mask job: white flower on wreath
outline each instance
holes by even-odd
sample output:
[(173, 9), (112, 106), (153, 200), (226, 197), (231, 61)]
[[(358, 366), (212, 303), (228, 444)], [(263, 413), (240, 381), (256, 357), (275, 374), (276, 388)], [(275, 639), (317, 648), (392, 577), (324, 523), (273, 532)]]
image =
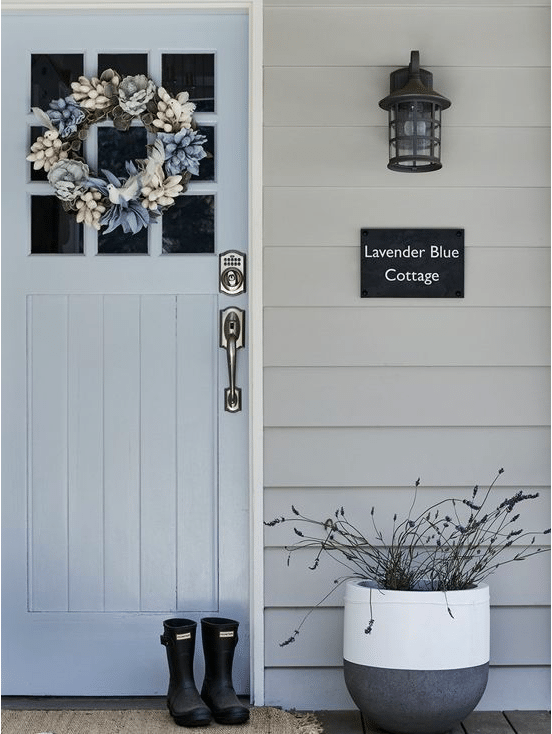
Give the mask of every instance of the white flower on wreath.
[(71, 82), (72, 95), (82, 108), (89, 110), (107, 110), (113, 107), (120, 79), (119, 75), (111, 69), (107, 69), (101, 74), (100, 78), (93, 77), (90, 79), (84, 76), (80, 76), (77, 82)]
[(148, 102), (152, 100), (157, 89), (155, 83), (144, 75), (124, 77), (120, 83), (118, 89), (119, 104), (122, 109), (129, 114), (135, 116), (139, 115), (145, 111), (147, 106)]
[(47, 172), (59, 161), (63, 159), (67, 159), (69, 155), (70, 144), (61, 140), (58, 131), (49, 129), (32, 144), (30, 153), (25, 159), (33, 163), (33, 169), (38, 170), (43, 169)]
[(167, 176), (161, 170), (158, 175), (153, 176), (149, 183), (141, 189), (141, 194), (143, 198), (141, 202), (146, 209), (156, 210), (160, 207), (171, 207), (174, 203), (174, 199), (182, 192), (184, 187), (181, 183), (182, 178), (181, 175)]
[(176, 97), (171, 97), (164, 87), (159, 87), (157, 91), (159, 98), (157, 109), (156, 117), (153, 121), (154, 126), (165, 132), (175, 132), (184, 128), (189, 129), (192, 123), (193, 115), (196, 105), (189, 101), (189, 96), (188, 92), (179, 92)]

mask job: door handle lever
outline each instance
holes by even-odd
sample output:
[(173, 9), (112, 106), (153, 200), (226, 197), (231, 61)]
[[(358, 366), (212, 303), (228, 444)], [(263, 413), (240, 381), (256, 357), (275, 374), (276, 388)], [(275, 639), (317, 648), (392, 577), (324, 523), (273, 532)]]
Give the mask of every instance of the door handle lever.
[(220, 311), (220, 347), (226, 349), (227, 355), (229, 382), (229, 387), (224, 390), (224, 406), (226, 411), (234, 413), (241, 411), (242, 403), (241, 395), (242, 393), (241, 388), (236, 386), (237, 350), (244, 346), (245, 319), (245, 313), (242, 309), (231, 307)]

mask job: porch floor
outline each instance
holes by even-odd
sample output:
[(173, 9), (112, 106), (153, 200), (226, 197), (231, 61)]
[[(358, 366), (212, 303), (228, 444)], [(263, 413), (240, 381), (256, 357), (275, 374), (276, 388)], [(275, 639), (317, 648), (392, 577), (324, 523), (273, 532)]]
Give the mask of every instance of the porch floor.
[[(551, 734), (551, 723), (550, 712), (542, 711), (509, 711), (507, 712), (474, 712), (458, 727), (451, 734)], [(362, 734), (362, 729), (359, 712), (355, 711), (320, 711), (315, 712), (324, 729), (324, 734)], [(367, 732), (375, 734), (381, 734), (381, 730), (367, 727)]]
[[(551, 734), (551, 719), (549, 711), (506, 711), (504, 712), (474, 712), (460, 725), (451, 734)], [(16, 709), (20, 710), (43, 709), (164, 709), (166, 705), (164, 697), (108, 698), (84, 697), (21, 697), (3, 696), (2, 701), (2, 709)], [(323, 726), (324, 734), (362, 734), (362, 727), (359, 712), (355, 711), (318, 711), (314, 712)], [(368, 732), (379, 734), (380, 730), (368, 728)]]

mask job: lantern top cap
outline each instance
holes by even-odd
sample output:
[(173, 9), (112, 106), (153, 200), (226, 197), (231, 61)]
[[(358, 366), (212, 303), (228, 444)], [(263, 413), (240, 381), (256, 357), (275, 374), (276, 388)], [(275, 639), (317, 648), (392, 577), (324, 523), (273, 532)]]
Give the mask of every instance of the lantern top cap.
[(412, 50), (411, 55), (410, 65), (392, 72), (390, 76), (390, 94), (379, 102), (379, 106), (384, 109), (388, 109), (398, 103), (412, 101), (426, 101), (436, 103), (443, 109), (450, 107), (452, 102), (433, 89), (433, 76), (431, 72), (419, 67), (419, 51)]

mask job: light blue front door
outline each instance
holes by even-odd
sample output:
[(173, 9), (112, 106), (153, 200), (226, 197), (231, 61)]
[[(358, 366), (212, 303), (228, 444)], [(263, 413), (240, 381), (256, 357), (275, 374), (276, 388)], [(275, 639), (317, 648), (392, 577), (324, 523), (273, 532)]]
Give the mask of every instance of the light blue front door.
[[(230, 296), (219, 293), (219, 252), (247, 249), (247, 150), (248, 144), (247, 17), (239, 14), (122, 13), (6, 14), (3, 19), (3, 198), (2, 237), (3, 313), (3, 694), (8, 695), (163, 695), (167, 682), (165, 651), (159, 642), (163, 618), (223, 615), (241, 621), (234, 681), (240, 693), (247, 693), (249, 672), (247, 342), (238, 354), (237, 381), (242, 390), (242, 412), (224, 411), (224, 389), (229, 384), (225, 351), (219, 347), (219, 311), (233, 305), (246, 310), (248, 295)], [(197, 105), (195, 118), (213, 156), (200, 164), (200, 173), (162, 218), (138, 236), (104, 236), (64, 212), (46, 179), (25, 160), (30, 144), (43, 131), (30, 109), (70, 93), (69, 84), (80, 76), (97, 77), (107, 67), (126, 75), (144, 74), (160, 85), (188, 92)], [(83, 154), (93, 170), (112, 167), (126, 157), (145, 158), (145, 129), (139, 124), (122, 133), (103, 121), (91, 127)], [(202, 656), (198, 648), (197, 675), (201, 680)]]

